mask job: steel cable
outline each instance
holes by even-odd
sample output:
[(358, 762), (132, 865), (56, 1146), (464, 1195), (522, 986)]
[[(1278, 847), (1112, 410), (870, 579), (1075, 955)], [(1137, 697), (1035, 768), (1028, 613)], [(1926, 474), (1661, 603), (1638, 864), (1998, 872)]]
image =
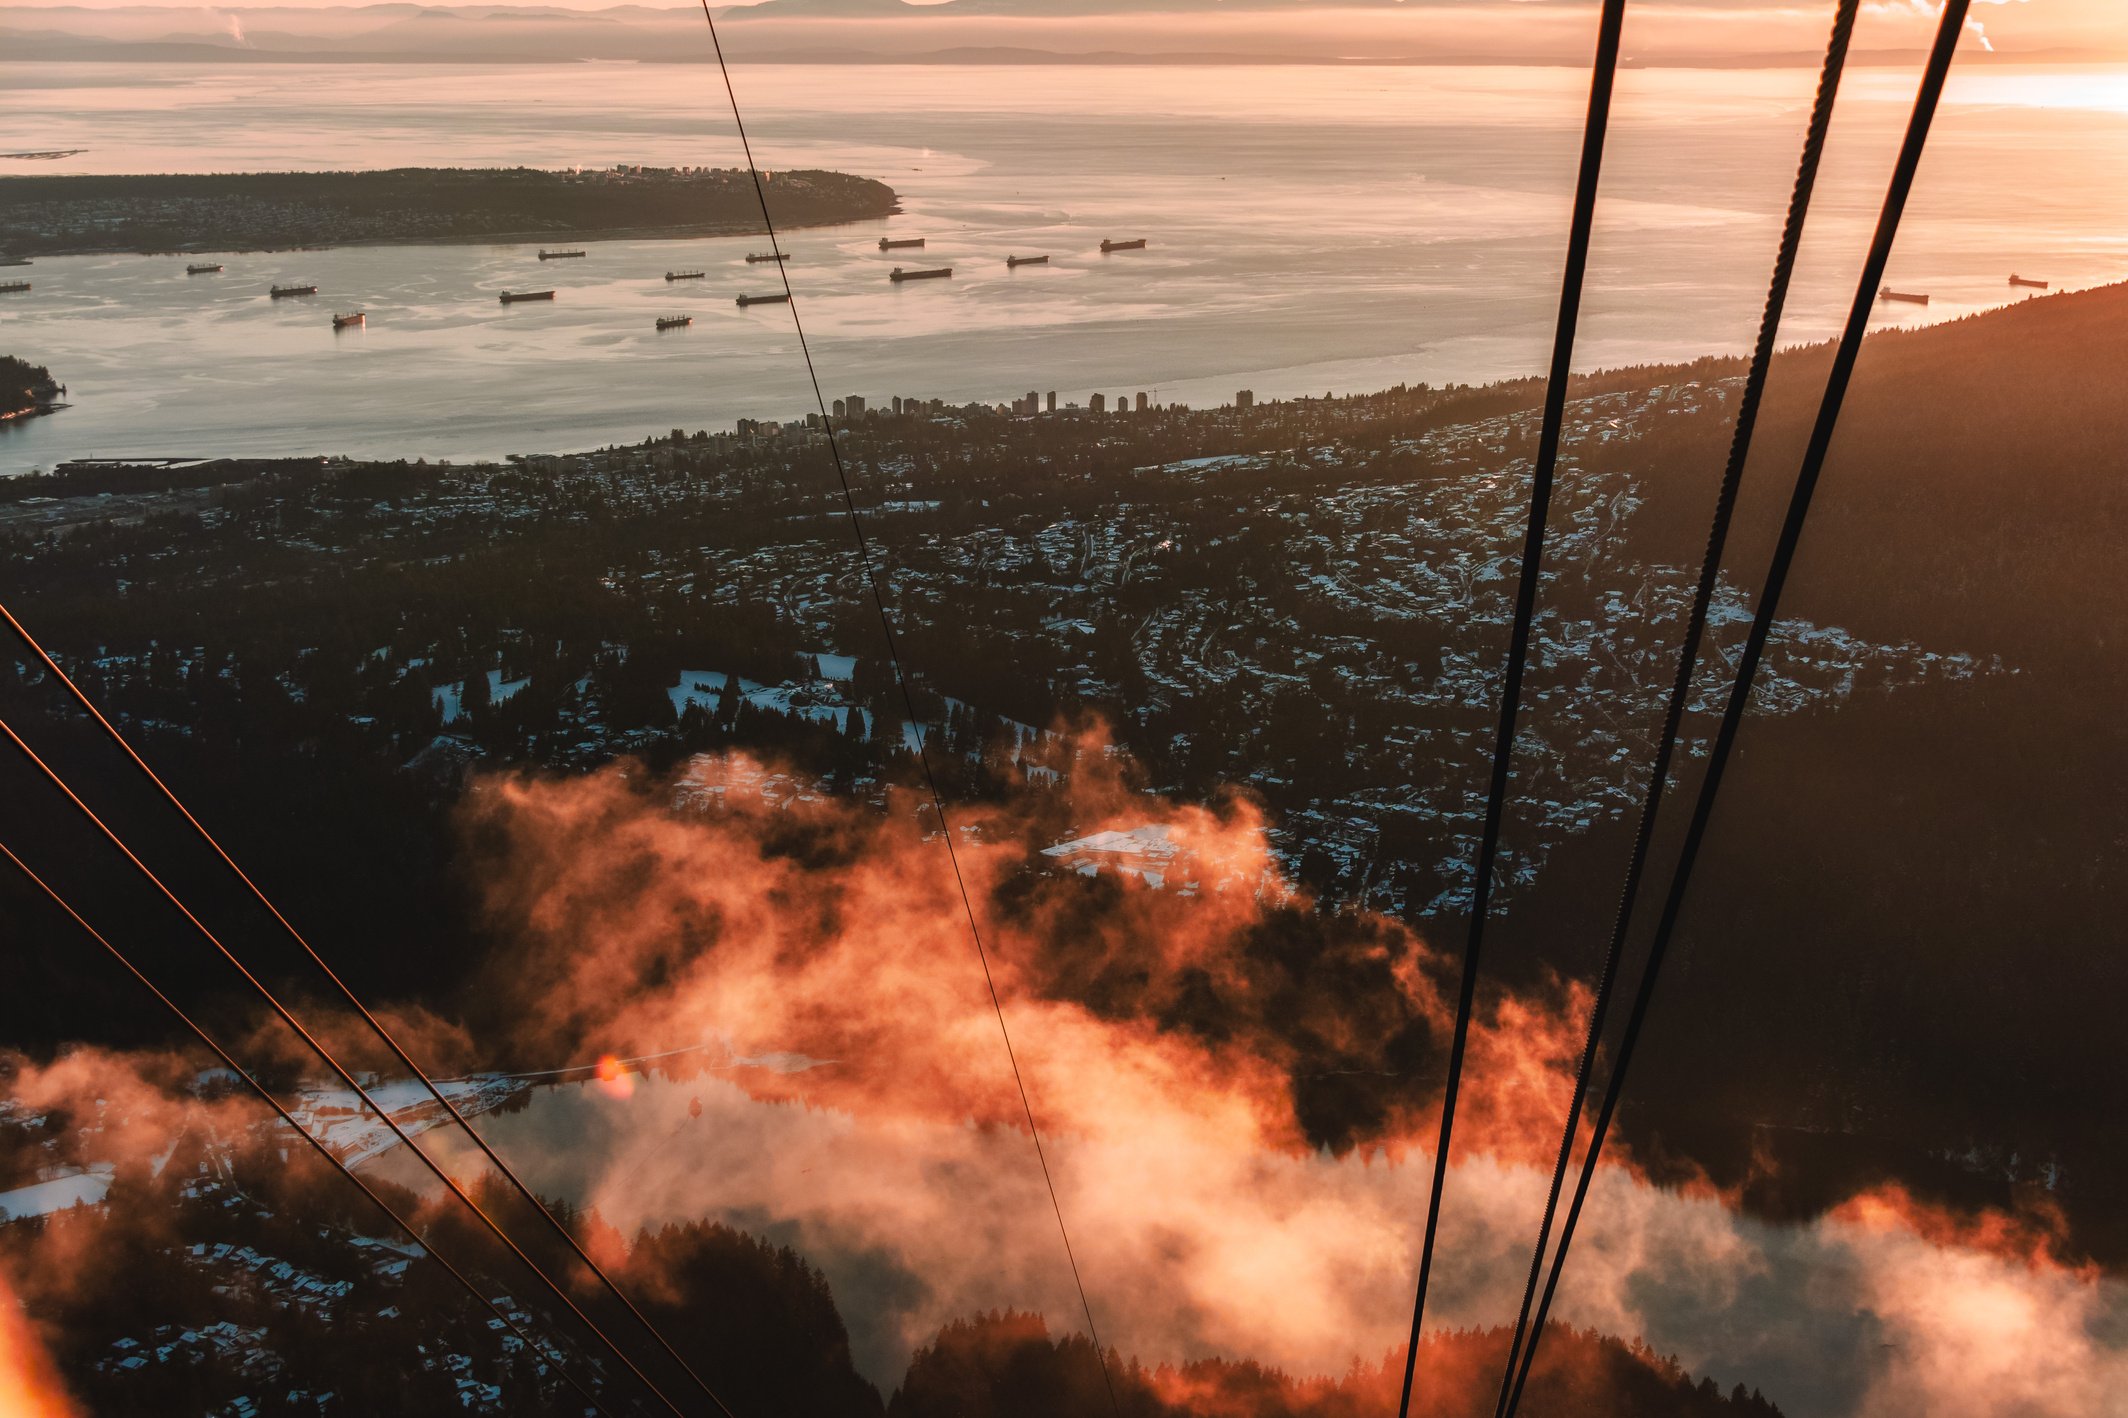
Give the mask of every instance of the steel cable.
[(416, 1229), (314, 1134), (302, 1126), (282, 1103), (197, 1022), (178, 1005), (61, 894), (5, 843), (0, 841), (0, 852), (179, 1020), (232, 1072), (273, 1108), (278, 1116), (367, 1198), (401, 1231), (424, 1250), (533, 1352), (553, 1362), (560, 1375), (602, 1415), (610, 1411), (562, 1364), (557, 1345), (542, 1346), (518, 1325), (463, 1272), (433, 1247)]
[[(675, 1415), (684, 1413), (647, 1374), (590, 1318), (560, 1284), (547, 1274), (439, 1164), (416, 1142), (325, 1045), (265, 985), (192, 910), (75, 791), (4, 719), (0, 719), (0, 731), (164, 897), (192, 924), (320, 1060), (374, 1112), (399, 1141), (483, 1223), (577, 1319)], [(734, 1416), (716, 1399), (726, 1418)]]
[(1617, 974), (1671, 766), (1674, 745), (1688, 705), (1697, 661), (1743, 474), (1860, 0), (1838, 0), (1753, 354), (1739, 400), (1737, 416), (1668, 701), (1637, 823), (1631, 853), (1588, 1022), (1585, 1042), (1496, 1405), (1496, 1418), (1505, 1415), (1563, 1186), (1615, 987)]
[(0, 618), (102, 729), (293, 940), (382, 1043), (406, 1067), (520, 1197), (537, 1214), (689, 1378), (721, 1411), (730, 1411), (660, 1331), (481, 1134), (317, 950), (84, 691), (65, 672), (39, 641), (5, 604), (0, 604)]
[(1399, 1407), (1399, 1418), (1408, 1418), (1461, 1082), (1490, 905), (1492, 885), (1510, 779), (1522, 681), (1540, 584), (1542, 557), (1584, 280), (1626, 0), (1603, 0), (1555, 334), (1532, 480), (1531, 494), (1484, 823), (1478, 849), (1457, 1010), (1449, 1056)]
[[(903, 667), (891, 616), (809, 346), (785, 261), (778, 259), (776, 265), (816, 403), (865, 578), (876, 609), (892, 671), (916, 737), (917, 754), (990, 999), (1069, 1266), (1113, 1412), (1120, 1415), (1120, 1406), (1024, 1079), (1010, 1035), (993, 971), (959, 859), (942, 793), (928, 754), (927, 740), (907, 674)], [(702, 9), (773, 254), (781, 251), (760, 170), (756, 164), (708, 0), (702, 0)]]
[(1971, 0), (1945, 0), (1937, 32), (1833, 361), (1723, 715), (1606, 1088), (1549, 1273), (1505, 1411), (1506, 1418), (1517, 1411), (1622, 1090), (1742, 721), (1748, 709), (1755, 675), (1770, 634), (1879, 289)]

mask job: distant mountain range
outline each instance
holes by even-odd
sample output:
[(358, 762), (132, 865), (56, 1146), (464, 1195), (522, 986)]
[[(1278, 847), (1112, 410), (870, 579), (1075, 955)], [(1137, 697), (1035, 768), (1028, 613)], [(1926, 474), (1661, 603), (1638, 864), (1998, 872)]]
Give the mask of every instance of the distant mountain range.
[[(772, 0), (714, 7), (731, 58), (756, 62), (866, 63), (1586, 63), (1590, 39), (1587, 0), (1157, 0)], [(13, 6), (0, 13), (0, 60), (113, 62), (703, 62), (711, 57), (699, 8), (622, 5), (593, 10), (508, 5), (436, 6), (390, 3), (335, 7)], [(1671, 6), (1638, 21), (1628, 62), (1647, 67), (1814, 64), (1822, 40), (1823, 16), (1773, 8), (1748, 27), (1735, 24), (1735, 5)], [(1998, 55), (1972, 50), (1971, 62), (2128, 58), (2117, 33), (2111, 50), (2091, 48), (2078, 31), (2058, 29), (1997, 35)], [(1861, 61), (1910, 62), (1925, 39), (1925, 22), (1878, 14), (1856, 41)]]

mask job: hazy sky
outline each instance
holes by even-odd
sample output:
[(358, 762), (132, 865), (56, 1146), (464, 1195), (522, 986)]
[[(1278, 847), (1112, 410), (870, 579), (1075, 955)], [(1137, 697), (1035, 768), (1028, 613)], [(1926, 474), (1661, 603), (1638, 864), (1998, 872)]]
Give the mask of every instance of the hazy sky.
[[(1632, 12), (1637, 33), (1717, 50), (1816, 48), (1830, 0), (1637, 0)], [(1974, 0), (1972, 29), (2009, 51), (2089, 47), (2117, 54), (2128, 49), (2128, 0)], [(1565, 23), (1591, 5), (1571, 0), (1408, 0), (1402, 5), (1347, 13), (1364, 31), (1422, 11), (1430, 16), (1426, 29), (1442, 42), (1498, 43), (1505, 35), (1529, 38)], [(1178, 0), (1176, 8), (1190, 15), (1161, 16), (1158, 0), (1115, 0), (1112, 13), (1154, 30), (1171, 26), (1199, 31), (1233, 28), (1233, 39), (1259, 28), (1276, 29), (1300, 15), (1337, 27), (1335, 0), (1296, 0), (1289, 6), (1250, 0), (1225, 13), (1198, 0)], [(149, 8), (197, 16), (246, 15), (261, 9), (338, 10), (344, 22), (360, 23), (358, 7), (331, 0), (281, 0), (263, 5), (206, 6), (181, 0), (93, 0), (71, 11)], [(1865, 0), (1863, 11), (1874, 19), (1868, 44), (1924, 44), (1936, 0)], [(653, 10), (692, 10), (692, 6), (663, 4), (612, 6), (600, 0), (549, 0), (543, 5), (482, 5), (479, 9), (619, 10), (640, 17)], [(1058, 24), (1055, 7), (1030, 0), (1030, 10), (1050, 10), (1044, 18), (1016, 18), (1005, 12), (964, 18), (985, 28)], [(890, 19), (818, 20), (793, 17), (793, 24), (868, 26), (894, 23)], [(6, 8), (21, 19), (46, 6), (7, 4)], [(756, 0), (711, 0), (720, 8)], [(1109, 7), (1087, 5), (1085, 14)]]
[[(2107, 30), (2128, 37), (2128, 0), (1975, 0), (1974, 12), (2005, 32), (2069, 30), (2086, 33)], [(1743, 19), (1757, 14), (1772, 20), (1792, 18), (1799, 12), (1814, 14), (1829, 7), (1797, 0), (1787, 3), (1767, 3), (1763, 0), (1660, 0), (1635, 7), (1643, 11), (1727, 11)], [(269, 0), (263, 4), (203, 7), (194, 0), (89, 0), (77, 7), (105, 9), (144, 6), (173, 9), (330, 8), (364, 8), (341, 0)], [(1558, 4), (1562, 0), (1408, 0), (1412, 7), (1479, 10)], [(608, 0), (543, 0), (539, 3), (483, 5), (477, 8), (598, 10), (616, 7)], [(1871, 0), (1863, 8), (1870, 11), (1933, 10), (1932, 0)], [(1145, 0), (1119, 0), (1118, 9), (1159, 9)], [(751, 4), (759, 0), (712, 0), (716, 7)], [(618, 8), (694, 8), (652, 3)], [(1310, 9), (1334, 8), (1333, 4), (1315, 0)], [(908, 0), (916, 4), (939, 3), (943, 0)]]

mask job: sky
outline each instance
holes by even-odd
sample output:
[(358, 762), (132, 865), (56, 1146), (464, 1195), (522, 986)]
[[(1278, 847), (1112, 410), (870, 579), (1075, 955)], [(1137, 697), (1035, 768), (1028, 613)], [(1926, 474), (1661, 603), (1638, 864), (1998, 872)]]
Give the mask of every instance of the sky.
[[(914, 0), (901, 12), (891, 0), (777, 0), (745, 25), (747, 48), (791, 54), (818, 45), (896, 54), (954, 46), (1011, 46), (1066, 51), (1317, 53), (1447, 59), (1552, 63), (1583, 55), (1595, 0), (1357, 0), (1077, 0)], [(421, 5), (406, 3), (365, 6), (313, 0), (222, 7), (172, 0), (62, 5), (9, 4), (0, 26), (135, 41), (254, 30), (348, 38), (407, 21), (414, 12), (462, 11), (472, 27), (459, 41), (503, 39), (508, 27), (489, 16), (568, 12), (586, 16), (586, 26), (518, 25), (509, 42), (575, 50), (546, 57), (641, 57), (599, 49), (600, 41), (659, 29), (695, 7), (552, 0), (548, 4)], [(1816, 54), (1822, 45), (1831, 0), (1635, 0), (1631, 13), (1635, 46), (1670, 63)], [(2128, 57), (2128, 0), (1974, 0), (1968, 26), (1973, 48), (2058, 59)], [(1921, 49), (1931, 34), (1938, 0), (1864, 0), (1866, 49)], [(749, 10), (763, 0), (711, 0), (721, 11)], [(424, 30), (424, 42), (442, 38), (442, 30)]]
[[(1974, 10), (1995, 31), (2031, 39), (2043, 36), (2087, 36), (2109, 32), (2128, 37), (2128, 4), (2121, 0), (1975, 0)], [(1721, 13), (1743, 22), (1757, 18), (1777, 25), (1803, 14), (1815, 15), (1826, 7), (1804, 3), (1765, 3), (1761, 0), (1664, 0), (1638, 9)], [(272, 8), (313, 9), (352, 8), (341, 0), (278, 0), (270, 5), (202, 6), (189, 0), (91, 0), (77, 8), (108, 9), (141, 7), (177, 10)], [(1537, 6), (1551, 7), (1561, 0), (1410, 0), (1411, 5), (1450, 10), (1495, 11)], [(493, 8), (578, 10), (694, 8), (653, 3), (616, 7), (604, 0), (544, 0), (543, 4), (498, 5)], [(1928, 0), (1868, 0), (1865, 10), (1934, 9)], [(1147, 0), (1118, 0), (1117, 9), (1157, 10), (1162, 7)], [(717, 8), (751, 5), (762, 0), (721, 0)], [(929, 5), (947, 0), (908, 0), (911, 4)], [(1335, 8), (1334, 4), (1314, 4), (1311, 8)], [(9, 4), (7, 9), (34, 8)]]

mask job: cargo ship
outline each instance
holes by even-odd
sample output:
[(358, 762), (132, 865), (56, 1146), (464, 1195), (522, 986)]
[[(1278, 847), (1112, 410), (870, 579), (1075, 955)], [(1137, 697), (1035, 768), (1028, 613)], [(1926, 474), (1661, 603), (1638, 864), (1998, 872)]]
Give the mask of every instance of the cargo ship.
[(500, 302), (506, 304), (530, 301), (551, 300), (555, 299), (556, 291), (550, 290), (527, 292), (502, 292), (499, 297)]
[(274, 286), (270, 288), (270, 298), (277, 299), (286, 297), (315, 295), (319, 288), (314, 284), (291, 286)]
[(206, 264), (190, 264), (185, 268), (188, 275), (219, 273), (225, 269), (221, 263), (208, 263)]
[(1927, 305), (1931, 299), (1927, 293), (1913, 293), (1896, 291), (1886, 285), (1880, 288), (1879, 297), (1880, 301), (1893, 301)]
[(1120, 251), (1144, 249), (1148, 244), (1145, 238), (1120, 241), (1105, 239), (1100, 243), (1100, 250), (1104, 253)]
[(1006, 262), (1008, 268), (1014, 268), (1022, 265), (1033, 264), (1047, 264), (1051, 258), (1046, 254), (1037, 256), (1023, 257), (1009, 255)]
[(878, 243), (878, 249), (882, 251), (907, 248), (924, 248), (926, 238), (893, 239), (881, 238)]
[(586, 257), (586, 251), (581, 249), (573, 250), (549, 251), (542, 249), (538, 254), (538, 260), (545, 261), (559, 259), (574, 259)]
[(661, 317), (656, 320), (656, 328), (660, 331), (692, 325), (692, 316), (675, 316), (673, 317)]
[(352, 327), (366, 327), (366, 312), (356, 312), (349, 314), (334, 314), (333, 319), (333, 328), (337, 330)]
[(704, 279), (706, 274), (703, 270), (675, 272), (668, 271), (663, 278), (668, 282), (687, 280)]
[(25, 281), (12, 281), (0, 283), (0, 293), (7, 293), (26, 292), (32, 289), (32, 283)]
[(2013, 273), (2009, 277), (2009, 285), (2013, 287), (2022, 287), (2038, 289), (2049, 289), (2049, 281), (2025, 278)]
[(788, 253), (776, 251), (769, 253), (748, 253), (744, 259), (749, 263), (783, 262), (789, 259)]
[(952, 274), (952, 268), (948, 267), (912, 271), (897, 267), (890, 274), (890, 280), (897, 283), (905, 281), (940, 278), (949, 278)]
[(736, 303), (742, 307), (759, 303), (788, 303), (790, 299), (788, 292), (762, 295), (741, 295), (736, 298)]

